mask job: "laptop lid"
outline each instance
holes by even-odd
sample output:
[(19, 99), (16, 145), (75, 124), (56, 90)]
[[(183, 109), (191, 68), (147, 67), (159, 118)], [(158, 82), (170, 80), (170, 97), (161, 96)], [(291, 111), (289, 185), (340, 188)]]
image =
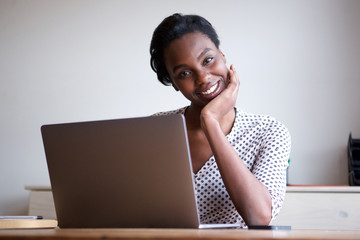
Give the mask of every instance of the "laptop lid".
[(60, 228), (157, 227), (188, 228), (198, 228), (199, 226), (191, 163), (184, 117), (180, 115), (156, 116), (137, 118), (71, 123), (44, 125), (41, 129), (58, 222)]

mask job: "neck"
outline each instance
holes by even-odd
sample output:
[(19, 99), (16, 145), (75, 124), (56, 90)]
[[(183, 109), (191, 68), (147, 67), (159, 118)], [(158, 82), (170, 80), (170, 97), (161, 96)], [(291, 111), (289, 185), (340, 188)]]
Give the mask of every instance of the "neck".
[(202, 108), (196, 106), (192, 104), (186, 109), (185, 113), (185, 117), (188, 131), (189, 130), (193, 130), (200, 129), (201, 127), (200, 117)]
[[(203, 107), (199, 107), (194, 105), (190, 105), (186, 110), (185, 112), (185, 116), (187, 128), (188, 132), (190, 130), (196, 131), (194, 130), (202, 130), (201, 126), (201, 122), (200, 118)], [(220, 120), (221, 129), (222, 128), (225, 132), (227, 134), (230, 128), (230, 131), (235, 120), (235, 111), (234, 109), (230, 111)]]

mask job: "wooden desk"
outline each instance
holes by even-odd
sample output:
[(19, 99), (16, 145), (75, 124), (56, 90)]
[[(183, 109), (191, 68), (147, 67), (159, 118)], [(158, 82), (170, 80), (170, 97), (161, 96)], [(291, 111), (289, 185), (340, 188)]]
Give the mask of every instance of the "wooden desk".
[(329, 240), (340, 239), (344, 240), (349, 239), (360, 239), (360, 231), (344, 231), (308, 230), (275, 231), (267, 230), (253, 230), (231, 229), (208, 229), (204, 230), (188, 229), (40, 229), (35, 229), (33, 230), (0, 230), (0, 239), (7, 239), (18, 240), (23, 239), (27, 240), (36, 239), (46, 240), (51, 239), (61, 239), (65, 240), (80, 239), (101, 240), (106, 239), (127, 239), (125, 240), (138, 239), (146, 240), (161, 239), (165, 240), (177, 239), (194, 240), (198, 239), (205, 240), (223, 239), (229, 240), (234, 239), (243, 240), (253, 239), (251, 240), (270, 239), (284, 239), (299, 240), (316, 239)]

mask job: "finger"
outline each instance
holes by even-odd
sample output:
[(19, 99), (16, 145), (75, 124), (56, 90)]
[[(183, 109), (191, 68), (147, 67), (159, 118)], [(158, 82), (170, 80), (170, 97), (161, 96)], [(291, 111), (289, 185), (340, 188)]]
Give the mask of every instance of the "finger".
[(239, 81), (237, 73), (234, 65), (232, 64), (230, 67), (232, 71), (232, 73), (234, 76), (234, 78), (238, 81)]
[(229, 84), (233, 85), (234, 87), (238, 88), (240, 83), (239, 80), (236, 70), (233, 64), (230, 66), (229, 73)]
[(235, 103), (238, 95), (239, 89), (239, 85), (240, 85), (236, 70), (234, 65), (232, 64), (230, 67), (230, 74), (229, 89), (231, 93), (231, 95), (234, 100), (234, 105)]

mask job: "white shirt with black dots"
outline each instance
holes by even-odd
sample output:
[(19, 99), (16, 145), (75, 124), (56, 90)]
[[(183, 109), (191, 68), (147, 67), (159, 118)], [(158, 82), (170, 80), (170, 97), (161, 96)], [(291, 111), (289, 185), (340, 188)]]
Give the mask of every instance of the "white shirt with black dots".
[[(288, 166), (291, 144), (291, 140), (289, 132), (285, 126), (272, 117), (246, 113), (235, 108), (236, 114), (235, 121), (230, 133), (226, 137), (249, 170), (254, 174), (257, 179), (265, 185), (270, 194), (272, 202), (272, 220), (277, 216), (282, 206), (284, 200), (286, 189), (286, 170)], [(200, 220), (202, 224), (213, 223), (239, 223), (243, 227), (247, 227), (244, 221), (237, 211), (233, 204), (222, 180), (215, 158), (212, 156), (194, 176), (196, 195)], [(180, 109), (166, 112), (161, 112), (154, 115), (185, 114), (186, 107)]]

